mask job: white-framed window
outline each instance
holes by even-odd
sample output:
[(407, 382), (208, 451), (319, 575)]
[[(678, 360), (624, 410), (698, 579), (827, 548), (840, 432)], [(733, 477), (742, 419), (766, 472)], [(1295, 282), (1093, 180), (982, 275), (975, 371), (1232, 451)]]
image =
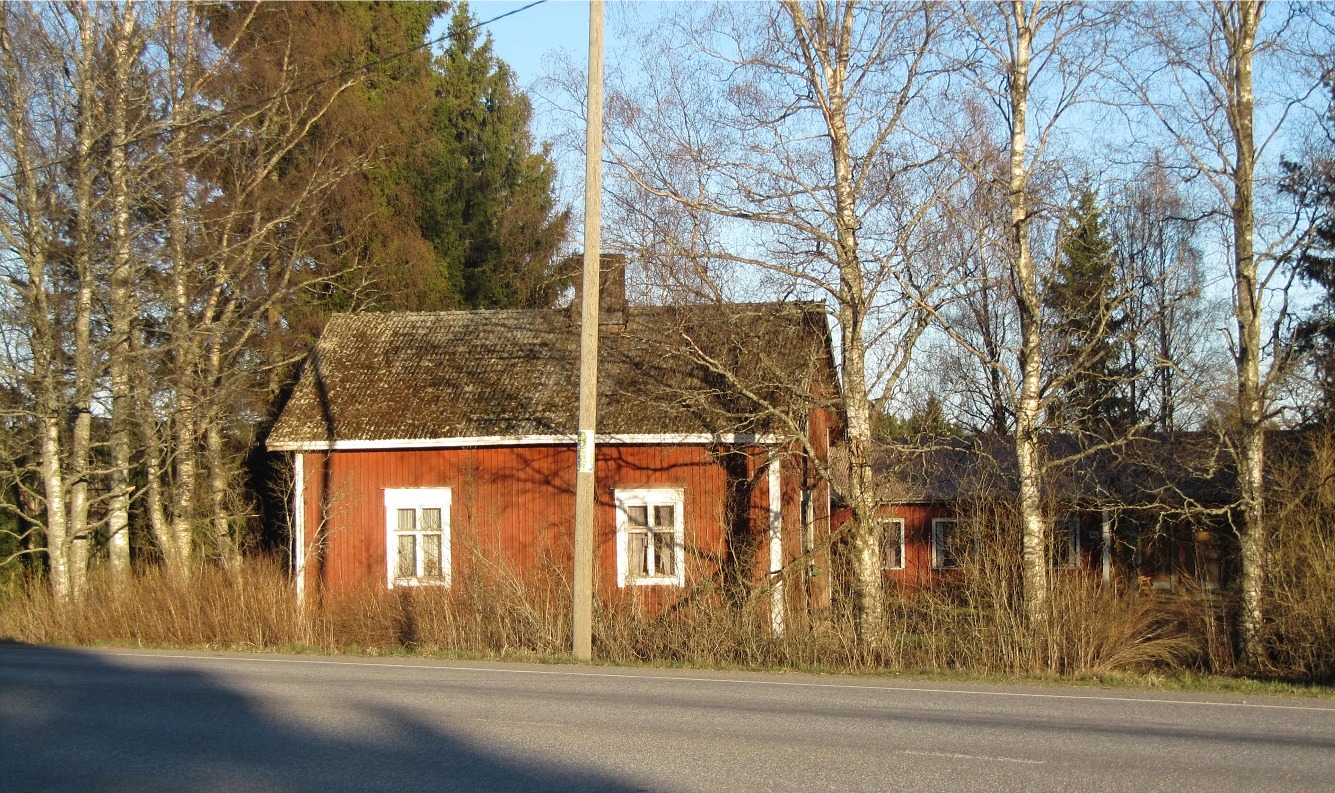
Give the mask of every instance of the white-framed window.
[(683, 490), (670, 488), (644, 488), (640, 489), (619, 489), (615, 491), (617, 543), (618, 586), (665, 585), (683, 586), (685, 582), (684, 568), (685, 564), (683, 509)]
[(403, 488), (385, 490), (387, 583), (389, 587), (428, 585), (449, 586), (451, 577), (450, 524), (451, 492), (449, 488)]
[(901, 570), (905, 568), (905, 523), (903, 519), (897, 518), (882, 519), (880, 523), (883, 558), (883, 568), (887, 570)]
[(1053, 522), (1052, 541), (1052, 568), (1057, 569), (1072, 569), (1078, 566), (1080, 547), (1080, 521), (1078, 515), (1066, 515)]
[(961, 557), (966, 550), (965, 539), (961, 533), (963, 525), (957, 518), (932, 518), (932, 566), (936, 569), (957, 569), (960, 565)]

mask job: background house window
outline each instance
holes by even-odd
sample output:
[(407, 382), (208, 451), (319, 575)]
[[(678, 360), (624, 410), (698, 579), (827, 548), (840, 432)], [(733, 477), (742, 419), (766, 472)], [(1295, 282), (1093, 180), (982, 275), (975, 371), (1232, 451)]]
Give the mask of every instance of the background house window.
[(684, 585), (684, 551), (683, 490), (655, 487), (654, 489), (616, 490), (618, 585)]
[(961, 534), (961, 524), (959, 520), (954, 518), (933, 518), (932, 523), (932, 564), (934, 569), (955, 569), (959, 567), (961, 557), (966, 549), (962, 546), (964, 539)]
[(1220, 588), (1223, 575), (1223, 554), (1221, 546), (1220, 534), (1206, 529), (1198, 529), (1193, 532), (1195, 555), (1195, 580), (1198, 586), (1207, 591), (1215, 591)]
[(386, 527), (386, 556), (389, 586), (449, 585), (451, 572), (449, 518), (451, 493), (448, 488), (385, 489)]
[(905, 523), (903, 519), (896, 518), (881, 520), (881, 538), (884, 557), (884, 570), (902, 570), (905, 566)]
[(1078, 515), (1065, 515), (1052, 523), (1052, 545), (1051, 552), (1052, 568), (1057, 569), (1071, 569), (1077, 567), (1079, 559), (1080, 539), (1080, 521)]

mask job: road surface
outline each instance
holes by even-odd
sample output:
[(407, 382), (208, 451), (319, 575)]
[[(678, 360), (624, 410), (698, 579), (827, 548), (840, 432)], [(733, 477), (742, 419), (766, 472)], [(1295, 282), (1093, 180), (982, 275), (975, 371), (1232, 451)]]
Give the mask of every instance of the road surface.
[(0, 791), (259, 791), (263, 792), (388, 791), (1003, 791), (1335, 791), (1335, 701), (835, 677), (428, 661), (0, 646)]

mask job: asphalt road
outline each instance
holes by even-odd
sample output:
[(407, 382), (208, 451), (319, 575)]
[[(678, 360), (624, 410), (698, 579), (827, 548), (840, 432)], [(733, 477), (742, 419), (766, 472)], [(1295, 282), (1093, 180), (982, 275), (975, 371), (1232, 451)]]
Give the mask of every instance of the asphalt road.
[(73, 650), (4, 646), (0, 648), (0, 791), (614, 791), (1058, 791), (1335, 791), (1335, 701), (930, 683), (881, 679), (295, 656)]

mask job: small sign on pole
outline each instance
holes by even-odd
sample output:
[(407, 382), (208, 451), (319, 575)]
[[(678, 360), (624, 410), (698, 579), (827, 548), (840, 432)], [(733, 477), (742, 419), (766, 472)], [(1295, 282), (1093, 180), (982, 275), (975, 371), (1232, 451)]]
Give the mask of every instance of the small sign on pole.
[(577, 448), (578, 452), (577, 473), (594, 473), (594, 454), (595, 444), (593, 431), (587, 430), (580, 430), (578, 434)]

